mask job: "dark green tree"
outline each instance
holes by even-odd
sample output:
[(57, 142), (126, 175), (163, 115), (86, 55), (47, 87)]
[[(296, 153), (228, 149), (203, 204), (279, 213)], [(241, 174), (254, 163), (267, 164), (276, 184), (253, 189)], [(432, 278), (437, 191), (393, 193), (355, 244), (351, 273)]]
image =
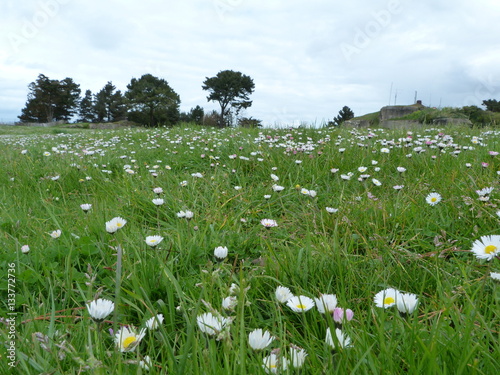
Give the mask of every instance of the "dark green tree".
[(465, 106), (459, 109), (459, 113), (465, 115), (474, 125), (479, 126), (484, 126), (487, 124), (492, 122), (492, 120), (489, 112), (485, 111), (477, 106), (474, 105), (470, 106)]
[(191, 109), (189, 115), (190, 113), (190, 117), (191, 121), (195, 123), (200, 125), (203, 123), (204, 113), (204, 109), (198, 105), (196, 107), (192, 108)]
[(254, 91), (255, 85), (252, 79), (248, 76), (241, 73), (230, 70), (225, 70), (220, 72), (214, 77), (206, 78), (202, 86), (203, 90), (210, 91), (207, 100), (218, 102), (221, 108), (219, 116), (218, 126), (223, 127), (228, 125), (231, 118), (231, 110), (237, 116), (240, 110), (250, 107), (252, 103), (248, 96)]
[(339, 112), (337, 116), (335, 117), (334, 117), (333, 121), (329, 122), (328, 126), (338, 126), (342, 124), (344, 122), (353, 118), (354, 118), (354, 113), (348, 106), (344, 106)]
[(150, 74), (144, 74), (140, 79), (133, 78), (127, 86), (128, 91), (124, 94), (130, 105), (131, 110), (129, 114), (129, 119), (136, 122), (151, 126), (166, 125), (172, 125), (178, 122), (180, 117), (179, 107), (180, 105), (180, 96), (171, 88), (166, 80), (158, 78)]
[(81, 100), (80, 103), (79, 113), (80, 117), (78, 121), (81, 122), (94, 122), (96, 118), (95, 114), (94, 103), (94, 98), (92, 94), (91, 90), (86, 90), (85, 95)]
[(22, 113), (18, 118), (23, 122), (49, 122), (61, 120), (69, 121), (76, 112), (78, 108), (81, 90), (78, 85), (70, 78), (66, 78), (62, 81), (49, 79), (46, 75), (40, 74), (35, 82), (30, 83), (28, 98), (25, 108), (22, 109)]
[(94, 102), (94, 112), (97, 121), (107, 121), (107, 122), (123, 120), (127, 117), (127, 112), (128, 108), (125, 99), (120, 90), (116, 91), (116, 87), (110, 82), (109, 82), (95, 95)]
[(484, 105), (488, 111), (495, 112), (500, 112), (500, 102), (494, 99), (487, 99), (489, 100), (484, 100), (482, 103), (482, 105)]

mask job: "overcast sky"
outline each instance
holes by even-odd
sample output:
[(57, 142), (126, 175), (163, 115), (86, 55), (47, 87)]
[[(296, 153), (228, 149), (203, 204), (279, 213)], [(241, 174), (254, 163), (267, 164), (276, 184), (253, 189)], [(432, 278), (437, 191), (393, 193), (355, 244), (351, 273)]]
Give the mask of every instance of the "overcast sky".
[(333, 118), (345, 104), (357, 115), (378, 111), (384, 104), (412, 104), (416, 93), (425, 106), (449, 106), (480, 105), (483, 99), (500, 99), (500, 0), (352, 0), (77, 0), (0, 0), (0, 121), (16, 121), (27, 99), (28, 86), (41, 72), (52, 79), (72, 78), (84, 93), (88, 88), (95, 94), (110, 80), (122, 93), (131, 79), (150, 73), (165, 80), (180, 95), (182, 112), (199, 105), (208, 110), (217, 109), (219, 105), (206, 102), (207, 93), (200, 88), (205, 78), (214, 76), (221, 70), (231, 69), (250, 76), (254, 81), (253, 104), (244, 114), (263, 120), (265, 124), (319, 123)]

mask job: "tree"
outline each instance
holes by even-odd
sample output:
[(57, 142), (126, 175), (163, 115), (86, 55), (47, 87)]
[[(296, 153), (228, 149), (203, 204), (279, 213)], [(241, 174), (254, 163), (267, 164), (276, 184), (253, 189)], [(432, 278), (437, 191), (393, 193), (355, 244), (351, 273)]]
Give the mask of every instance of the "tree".
[(253, 128), (262, 127), (262, 120), (255, 119), (251, 117), (247, 118), (248, 117), (243, 117), (238, 120), (238, 124), (240, 127), (249, 128)]
[(181, 122), (194, 123), (201, 125), (203, 123), (204, 113), (204, 109), (198, 105), (196, 107), (192, 108), (191, 108), (189, 112), (181, 112), (180, 115), (179, 119)]
[(81, 91), (78, 85), (70, 78), (66, 78), (62, 81), (49, 79), (46, 75), (40, 74), (35, 82), (29, 84), (29, 93), (25, 108), (22, 109), (22, 113), (18, 118), (23, 122), (49, 122), (63, 120), (68, 122), (77, 111)]
[(94, 99), (91, 90), (86, 90), (85, 95), (81, 101), (80, 100), (79, 116), (80, 114), (79, 122), (94, 122), (96, 117), (95, 115), (94, 104)]
[(489, 100), (484, 100), (482, 103), (482, 105), (484, 105), (488, 111), (495, 112), (500, 112), (500, 102), (494, 99), (487, 99)]
[(459, 109), (459, 113), (464, 114), (474, 125), (479, 126), (483, 126), (487, 124), (492, 122), (490, 114), (479, 107), (474, 105), (470, 106), (465, 106)]
[(95, 116), (97, 121), (107, 121), (107, 122), (123, 120), (127, 117), (128, 108), (126, 104), (125, 99), (120, 90), (115, 92), (116, 87), (110, 81), (95, 95), (94, 106)]
[(151, 126), (157, 126), (161, 124), (170, 125), (177, 123), (181, 114), (179, 113), (180, 99), (179, 95), (171, 88), (166, 80), (158, 78), (150, 74), (144, 74), (140, 79), (133, 78), (127, 86), (128, 91), (125, 94), (131, 106), (131, 111), (128, 119)]
[(240, 72), (235, 72), (231, 70), (220, 71), (215, 77), (206, 78), (202, 85), (203, 90), (210, 91), (207, 100), (218, 102), (221, 108), (218, 124), (220, 128), (228, 125), (228, 120), (231, 116), (231, 111), (234, 109), (236, 117), (240, 110), (250, 107), (252, 103), (248, 96), (254, 91), (255, 85), (253, 81), (250, 77), (245, 75)]
[(354, 117), (354, 113), (348, 106), (344, 106), (339, 112), (337, 116), (335, 117), (334, 117), (333, 121), (329, 122), (328, 126), (338, 126), (342, 124), (344, 122), (353, 118)]

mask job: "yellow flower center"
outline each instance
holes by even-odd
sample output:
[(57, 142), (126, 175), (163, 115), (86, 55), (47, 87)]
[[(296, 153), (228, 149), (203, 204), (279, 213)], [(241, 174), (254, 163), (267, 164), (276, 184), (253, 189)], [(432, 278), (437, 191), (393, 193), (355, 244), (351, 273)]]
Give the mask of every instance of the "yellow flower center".
[(131, 346), (136, 342), (136, 337), (134, 336), (129, 336), (131, 337), (127, 337), (123, 342), (123, 346), (126, 350), (127, 349)]
[(118, 222), (116, 225), (117, 227), (121, 227), (122, 225), (122, 223)]
[(431, 202), (436, 202), (437, 200), (437, 198), (436, 197), (432, 197), (431, 200)]
[(485, 253), (488, 254), (494, 253), (497, 249), (497, 247), (493, 245), (489, 245), (485, 247)]
[(395, 303), (395, 299), (391, 297), (386, 297), (384, 300), (384, 305), (387, 305)]
[(307, 307), (305, 305), (301, 304), (297, 304), (296, 307), (300, 309), (304, 309)]

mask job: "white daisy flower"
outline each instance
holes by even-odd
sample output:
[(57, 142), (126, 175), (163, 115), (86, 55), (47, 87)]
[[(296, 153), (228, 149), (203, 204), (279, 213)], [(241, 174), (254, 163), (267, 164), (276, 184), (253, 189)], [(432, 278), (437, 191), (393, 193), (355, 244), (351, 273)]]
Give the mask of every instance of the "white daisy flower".
[(315, 304), (314, 300), (306, 296), (293, 296), (293, 297), (287, 300), (286, 303), (289, 308), (293, 310), (292, 311), (300, 313), (305, 312), (311, 309), (315, 306)]
[(249, 333), (248, 341), (251, 348), (255, 350), (260, 350), (264, 349), (270, 345), (274, 340), (275, 339), (268, 331), (264, 331), (261, 329), (257, 329)]
[(478, 259), (485, 259), (489, 261), (496, 257), (496, 256), (500, 255), (500, 235), (492, 235), (490, 236), (483, 236), (478, 240), (474, 241), (471, 251), (475, 254)]

